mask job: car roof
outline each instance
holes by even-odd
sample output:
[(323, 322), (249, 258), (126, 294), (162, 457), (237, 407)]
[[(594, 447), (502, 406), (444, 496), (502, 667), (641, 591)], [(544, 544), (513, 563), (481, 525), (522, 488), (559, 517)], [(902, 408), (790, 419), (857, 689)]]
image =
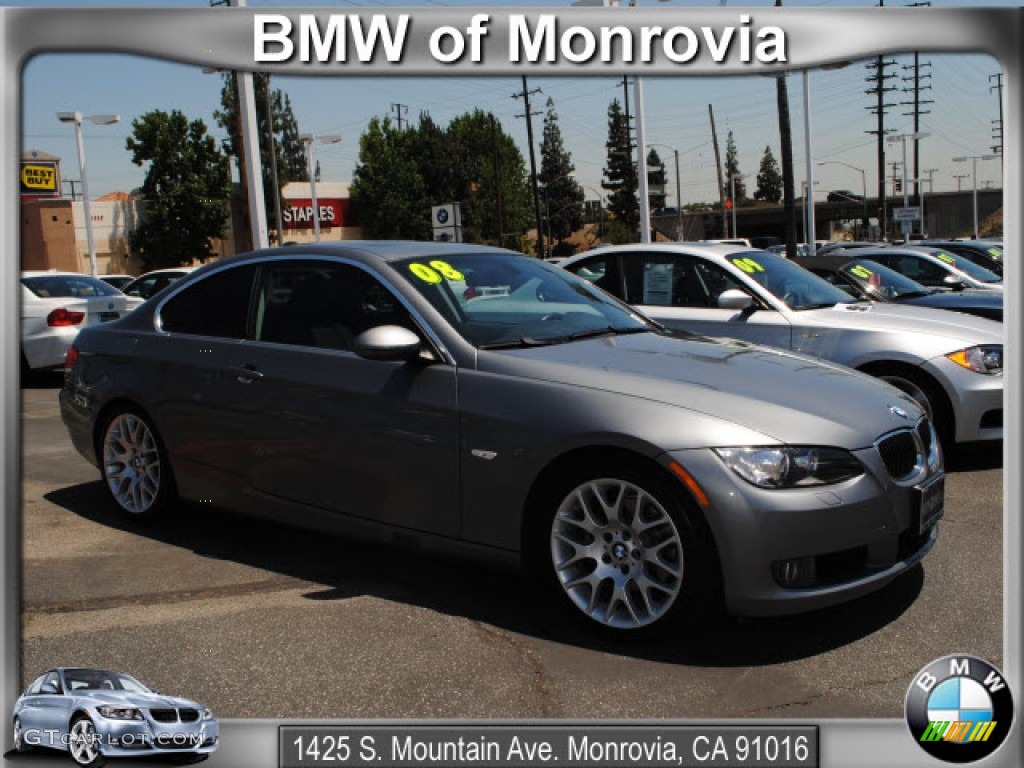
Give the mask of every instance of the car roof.
[(517, 256), (526, 256), (521, 253), (491, 246), (427, 241), (366, 241), (355, 240), (330, 243), (301, 244), (251, 251), (220, 259), (203, 266), (220, 265), (284, 256), (316, 256), (361, 257), (372, 256), (387, 262), (396, 261), (408, 258), (431, 258), (460, 253), (490, 253)]
[[(710, 243), (706, 241), (682, 242), (611, 245), (600, 249), (600, 254), (622, 251), (639, 252), (659, 252), (689, 254), (698, 253), (703, 256), (714, 256), (724, 260), (729, 256), (735, 254), (762, 250), (748, 246), (714, 243)], [(598, 248), (583, 253), (575, 255), (558, 266), (565, 267), (582, 260), (591, 255), (596, 255)]]

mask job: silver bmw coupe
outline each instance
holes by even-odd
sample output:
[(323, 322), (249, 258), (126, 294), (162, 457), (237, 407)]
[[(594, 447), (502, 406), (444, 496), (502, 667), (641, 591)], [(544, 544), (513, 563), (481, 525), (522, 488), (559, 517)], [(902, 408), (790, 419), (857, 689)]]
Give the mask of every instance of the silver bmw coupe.
[(75, 447), (99, 469), (112, 502), (129, 515), (174, 514), (176, 497), (348, 534), (401, 540), (520, 565), (571, 612), (622, 635), (678, 624), (714, 602), (737, 614), (781, 614), (823, 607), (878, 589), (919, 562), (933, 546), (943, 508), (943, 471), (939, 445), (928, 417), (912, 397), (869, 376), (803, 355), (672, 332), (565, 270), (516, 253), (479, 246), (421, 243), (357, 242), (289, 247), (231, 257), (199, 269), (121, 320), (82, 331), (69, 354), (60, 407)]
[(18, 699), (13, 710), (13, 744), (16, 752), (26, 752), (37, 747), (67, 751), (78, 765), (94, 767), (101, 765), (106, 757), (137, 757), (153, 755), (176, 755), (187, 763), (205, 758), (218, 747), (219, 726), (209, 709), (191, 700), (159, 694), (129, 675), (119, 672), (85, 668), (56, 668), (39, 675)]

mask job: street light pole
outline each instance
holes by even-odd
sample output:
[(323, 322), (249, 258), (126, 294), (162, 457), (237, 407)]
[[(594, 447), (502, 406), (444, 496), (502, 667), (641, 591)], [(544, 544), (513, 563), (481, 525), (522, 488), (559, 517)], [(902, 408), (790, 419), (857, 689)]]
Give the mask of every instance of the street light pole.
[(91, 275), (97, 278), (98, 272), (95, 248), (89, 195), (87, 182), (82, 125), (83, 119), (98, 125), (108, 125), (117, 123), (120, 119), (119, 115), (113, 114), (84, 116), (78, 111), (57, 113), (58, 119), (62, 122), (73, 122), (75, 126), (76, 138), (80, 172), (80, 181), (82, 189), (83, 213), (84, 214)]
[(977, 161), (995, 159), (996, 155), (981, 155), (977, 156), (971, 156), (957, 157), (953, 158), (953, 162), (964, 162), (968, 160), (972, 161), (973, 212), (973, 231), (974, 239), (978, 239), (979, 235), (978, 216), (977, 181)]
[(314, 169), (313, 146), (314, 141), (329, 144), (338, 143), (342, 138), (338, 135), (327, 135), (315, 136), (311, 134), (303, 134), (298, 138), (303, 142), (306, 152), (307, 167), (311, 188), (311, 200), (313, 211), (315, 242), (319, 243), (321, 239), (320, 219), (316, 188), (316, 182)]
[(681, 185), (679, 167), (679, 153), (677, 149), (668, 145), (661, 143), (650, 143), (647, 145), (652, 147), (659, 146), (672, 151), (674, 155), (675, 175), (676, 201), (676, 208), (677, 212), (676, 219), (675, 233), (677, 241), (681, 239), (680, 231), (682, 218)]
[[(915, 133), (903, 134), (887, 137), (889, 143), (901, 142), (902, 146), (902, 176), (903, 208), (909, 207), (909, 197), (907, 167), (907, 139), (916, 140), (930, 136), (930, 132), (917, 132)], [(913, 221), (901, 221), (905, 241), (909, 240), (909, 235), (913, 228)]]

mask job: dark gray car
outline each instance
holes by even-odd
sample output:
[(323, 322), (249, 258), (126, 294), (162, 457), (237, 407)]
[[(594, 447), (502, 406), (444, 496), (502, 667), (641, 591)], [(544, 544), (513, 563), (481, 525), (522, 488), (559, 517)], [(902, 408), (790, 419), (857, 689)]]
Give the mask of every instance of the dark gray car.
[(555, 595), (601, 625), (629, 633), (656, 627), (720, 596), (734, 614), (779, 614), (829, 605), (879, 588), (920, 561), (933, 545), (944, 503), (940, 449), (930, 423), (912, 397), (864, 375), (805, 356), (668, 332), (586, 282), (544, 262), (497, 249), (429, 243), (356, 243), (286, 248), (225, 259), (196, 271), (121, 321), (81, 333), (70, 356), (60, 406), (77, 450), (100, 467), (113, 502), (130, 515), (173, 512), (172, 497), (210, 501), (223, 507), (341, 532), (404, 540), (524, 565)]

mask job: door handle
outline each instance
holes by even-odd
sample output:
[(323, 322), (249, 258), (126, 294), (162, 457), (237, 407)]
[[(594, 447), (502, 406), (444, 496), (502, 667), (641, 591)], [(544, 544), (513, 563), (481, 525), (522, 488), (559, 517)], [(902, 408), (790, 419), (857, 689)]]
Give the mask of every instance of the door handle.
[(264, 379), (264, 374), (251, 365), (243, 365), (241, 366), (233, 366), (230, 370), (235, 376), (236, 380), (241, 383), (247, 384)]

